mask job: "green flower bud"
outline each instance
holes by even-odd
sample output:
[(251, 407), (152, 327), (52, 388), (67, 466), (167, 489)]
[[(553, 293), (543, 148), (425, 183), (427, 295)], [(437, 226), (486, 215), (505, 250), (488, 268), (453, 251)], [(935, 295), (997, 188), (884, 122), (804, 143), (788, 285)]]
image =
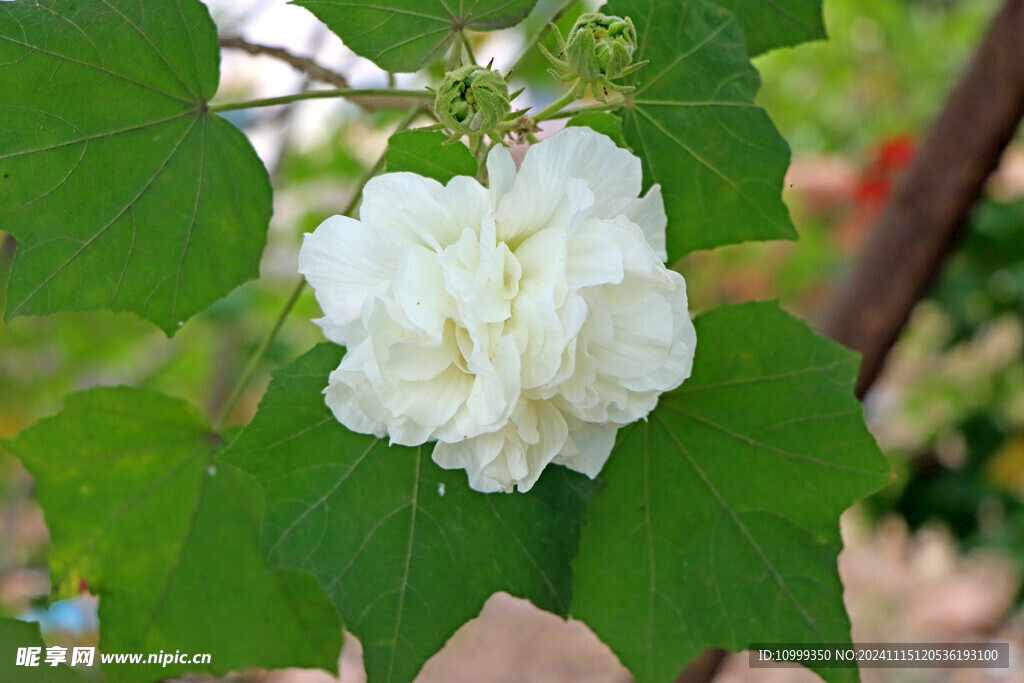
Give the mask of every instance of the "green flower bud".
[(436, 92), (435, 112), (439, 120), (445, 127), (458, 134), (477, 135), (489, 131), (502, 121), (511, 111), (510, 98), (507, 82), (497, 71), (471, 64), (448, 72)]
[(633, 56), (637, 49), (637, 34), (631, 19), (597, 13), (585, 13), (575, 22), (567, 41), (554, 29), (560, 52), (557, 58), (540, 47), (555, 68), (552, 73), (562, 81), (577, 81), (577, 93), (581, 96), (587, 86), (591, 86), (596, 97), (603, 100), (603, 96), (610, 90), (625, 94), (634, 88), (616, 84), (612, 81), (632, 74), (648, 62), (633, 63)]
[(623, 18), (595, 13), (587, 13), (580, 16), (571, 30), (566, 46), (564, 59), (571, 69), (585, 81), (598, 81), (606, 78), (612, 80), (620, 77), (631, 64), (633, 55), (637, 47), (636, 30), (630, 18)]

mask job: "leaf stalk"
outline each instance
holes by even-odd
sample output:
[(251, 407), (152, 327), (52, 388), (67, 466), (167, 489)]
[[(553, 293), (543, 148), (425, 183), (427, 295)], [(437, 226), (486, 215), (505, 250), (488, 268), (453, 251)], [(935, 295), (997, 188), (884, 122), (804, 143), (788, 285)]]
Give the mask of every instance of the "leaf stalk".
[[(300, 279), (294, 288), (272, 327), (248, 362), (224, 405), (213, 422), (214, 431), (219, 431), (235, 406), (270, 346), (280, 331), (285, 321), (295, 306), (306, 285), (305, 279)], [(385, 155), (383, 152), (360, 180), (356, 191), (343, 211), (343, 215), (350, 216), (358, 205), (366, 184), (382, 170), (385, 162)], [(420, 113), (420, 109), (418, 105), (409, 109), (392, 134), (406, 130)]]
[[(425, 90), (413, 90), (390, 88), (364, 89), (351, 89), (315, 90), (277, 97), (225, 103), (208, 107), (208, 111), (215, 113), (235, 110), (284, 105), (303, 100), (331, 98), (350, 98), (364, 96), (407, 98), (414, 98), (426, 100), (433, 99), (433, 95)], [(396, 103), (396, 108), (404, 108), (402, 103)]]

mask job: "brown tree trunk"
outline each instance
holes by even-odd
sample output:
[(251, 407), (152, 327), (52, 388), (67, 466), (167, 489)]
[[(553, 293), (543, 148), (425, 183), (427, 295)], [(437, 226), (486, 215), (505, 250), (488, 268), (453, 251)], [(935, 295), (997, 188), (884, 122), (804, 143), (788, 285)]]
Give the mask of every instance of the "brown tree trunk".
[(819, 331), (864, 355), (856, 387), (857, 397), (862, 397), (879, 373), (889, 351), (906, 322), (913, 307), (925, 293), (958, 238), (970, 212), (1024, 115), (1024, 0), (1007, 0), (990, 24), (967, 69), (949, 95), (905, 178), (895, 191), (851, 273), (821, 317)]

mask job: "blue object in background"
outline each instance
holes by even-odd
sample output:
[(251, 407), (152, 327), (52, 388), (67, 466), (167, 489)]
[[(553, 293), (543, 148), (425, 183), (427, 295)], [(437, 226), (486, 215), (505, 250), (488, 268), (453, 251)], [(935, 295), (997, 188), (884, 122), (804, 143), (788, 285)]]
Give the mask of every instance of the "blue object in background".
[(99, 626), (96, 600), (77, 598), (78, 597), (54, 602), (47, 608), (32, 607), (17, 617), (24, 622), (38, 622), (43, 632), (58, 630), (76, 634), (97, 630)]

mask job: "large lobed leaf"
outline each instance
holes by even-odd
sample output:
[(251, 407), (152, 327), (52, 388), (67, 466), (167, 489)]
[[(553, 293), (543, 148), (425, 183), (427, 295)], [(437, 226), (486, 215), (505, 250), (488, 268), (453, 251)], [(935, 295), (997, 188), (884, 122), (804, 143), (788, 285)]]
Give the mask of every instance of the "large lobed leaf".
[(100, 649), (106, 653), (176, 651), (212, 654), (208, 666), (107, 665), (109, 680), (152, 680), (199, 669), (221, 674), (238, 668), (300, 666), (336, 669), (342, 628), (334, 610), (310, 575), (297, 572), (270, 572), (260, 550), (258, 489), (248, 476), (213, 458), (224, 444), (189, 404), (148, 390), (125, 388), (98, 388), (68, 396), (64, 410), (3, 443), (33, 474), (51, 535), (50, 566), (54, 586), (76, 587), (83, 578), (100, 596)]
[(781, 196), (784, 175), (789, 163), (789, 148), (764, 111), (753, 103), (760, 79), (748, 59), (742, 30), (733, 15), (701, 0), (612, 0), (603, 11), (635, 19), (639, 42), (637, 60), (651, 60), (631, 78), (637, 89), (627, 97), (622, 111), (626, 141), (643, 160), (645, 186), (660, 182), (668, 216), (667, 245), (670, 262), (693, 250), (753, 240), (792, 239), (796, 234)]
[(19, 240), (8, 287), (6, 319), (21, 314), (103, 309), (134, 311), (171, 334), (181, 323), (257, 273), (271, 211), (271, 193), (267, 173), (242, 132), (206, 108), (218, 85), (219, 57), (216, 30), (205, 7), (195, 0), (97, 0), (77, 3), (0, 2), (0, 61), (4, 74), (0, 103), (0, 226)]
[[(614, 650), (639, 681), (670, 681), (694, 655), (712, 645), (741, 651), (754, 642), (849, 642), (850, 634), (835, 560), (841, 547), (837, 518), (847, 506), (888, 482), (888, 465), (864, 425), (861, 407), (852, 394), (857, 355), (819, 336), (772, 304), (754, 303), (716, 309), (695, 319), (699, 342), (693, 374), (680, 388), (663, 396), (649, 420), (624, 428), (602, 476), (607, 481), (590, 508), (574, 567), (573, 615), (582, 619)], [(835, 668), (822, 672), (832, 681), (855, 679), (856, 671)]]
[(384, 440), (347, 431), (326, 408), (322, 394), (329, 372), (339, 364), (343, 349), (324, 343), (277, 372), (255, 418), (224, 456), (255, 475), (264, 485), (266, 496), (265, 540), (272, 565), (310, 570), (320, 581), (346, 621), (346, 628), (362, 640), (367, 671), (371, 681), (408, 681), (462, 624), (477, 615), (485, 600), (498, 590), (529, 599), (537, 606), (564, 615), (571, 599), (569, 565), (576, 549), (581, 520), (595, 485), (583, 476), (560, 467), (551, 467), (528, 495), (489, 495), (470, 490), (463, 471), (444, 471), (431, 461), (429, 448), (389, 447)]
[(526, 17), (538, 0), (292, 0), (296, 4), (309, 10), (343, 40), (352, 51), (371, 60), (383, 69), (396, 72), (416, 71), (441, 58), (461, 29), (492, 30), (514, 26)]

